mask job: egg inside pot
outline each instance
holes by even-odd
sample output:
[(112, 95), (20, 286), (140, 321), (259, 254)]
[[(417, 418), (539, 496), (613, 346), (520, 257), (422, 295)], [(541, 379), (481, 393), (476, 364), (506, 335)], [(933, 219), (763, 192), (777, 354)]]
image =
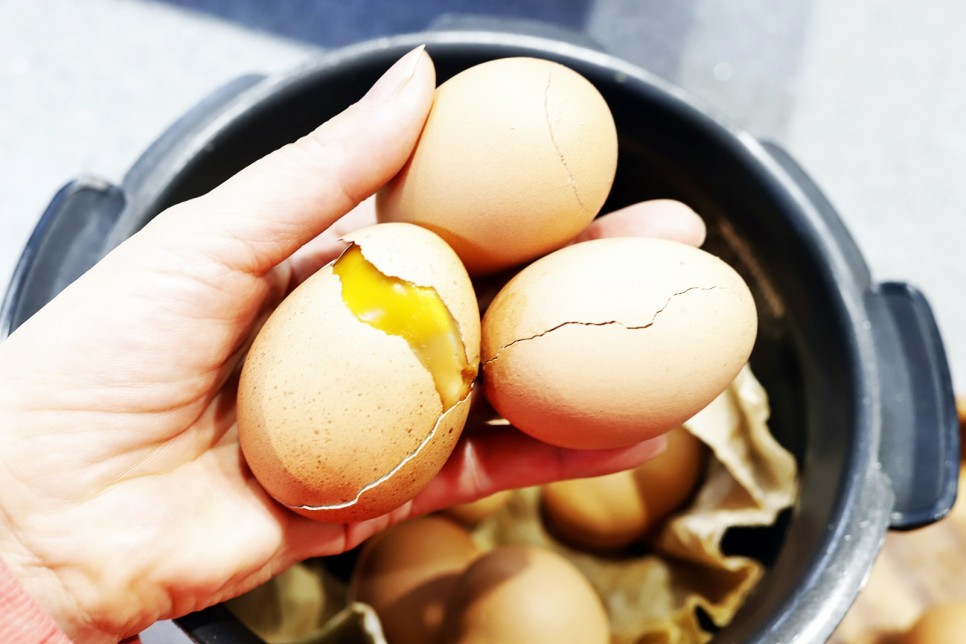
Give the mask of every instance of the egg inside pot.
[(326, 521), (356, 521), (386, 513), (412, 498), (440, 469), (456, 443), (466, 419), (479, 360), (480, 319), (475, 295), (467, 273), (453, 251), (434, 233), (407, 223), (373, 225), (345, 237), (350, 245), (343, 255), (301, 284), (274, 311), (256, 337), (242, 368), (238, 401), (239, 438), (244, 456), (259, 483), (278, 501), (300, 514)]
[(470, 534), (456, 523), (439, 515), (415, 518), (394, 526), (370, 539), (363, 545), (350, 581), (349, 592), (351, 600), (368, 604), (377, 612), (386, 640), (394, 644), (422, 644), (435, 641), (444, 617), (445, 606), (464, 570), (481, 553)]
[(465, 644), (494, 642), (538, 644), (564, 642), (603, 644), (610, 642), (610, 631), (605, 610), (597, 593), (580, 571), (564, 557), (548, 549), (529, 545), (506, 545), (491, 550), (471, 564), (458, 579), (447, 604), (439, 641)]
[(556, 538), (577, 548), (594, 552), (615, 553), (641, 542), (647, 533), (690, 498), (703, 474), (706, 457), (703, 443), (682, 426), (667, 434), (667, 447), (661, 454), (636, 468), (602, 476), (561, 481), (544, 485), (539, 498), (543, 520)]

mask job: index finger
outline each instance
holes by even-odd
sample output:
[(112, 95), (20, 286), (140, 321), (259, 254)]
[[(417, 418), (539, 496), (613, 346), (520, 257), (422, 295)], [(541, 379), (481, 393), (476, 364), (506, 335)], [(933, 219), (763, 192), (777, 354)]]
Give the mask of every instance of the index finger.
[(391, 179), (405, 163), (415, 145), (430, 108), (435, 86), (435, 72), (431, 59), (421, 47), (398, 60), (365, 97), (302, 138), (279, 149), (253, 163), (204, 196), (171, 209), (154, 219), (150, 225), (175, 227), (179, 239), (190, 237), (194, 248), (229, 269), (257, 275), (266, 273), (324, 230)]
[(676, 200), (661, 199), (641, 202), (630, 205), (597, 218), (575, 239), (575, 243), (603, 237), (630, 236), (653, 237), (672, 240), (698, 247), (705, 241), (706, 229), (703, 219), (688, 206)]

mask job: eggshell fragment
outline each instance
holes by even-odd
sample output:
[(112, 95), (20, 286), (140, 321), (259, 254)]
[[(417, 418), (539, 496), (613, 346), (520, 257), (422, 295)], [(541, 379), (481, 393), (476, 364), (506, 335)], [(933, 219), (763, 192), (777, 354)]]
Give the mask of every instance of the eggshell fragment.
[(503, 644), (557, 644), (561, 642), (579, 642), (587, 644), (604, 644), (610, 642), (610, 629), (607, 616), (601, 600), (589, 582), (576, 567), (560, 555), (540, 547), (518, 545), (498, 547), (479, 558), (462, 574), (447, 606), (441, 641), (456, 644), (481, 644), (499, 642)]
[(587, 79), (559, 63), (533, 58), (518, 57), (492, 60), (465, 70), (438, 86), (434, 103), (412, 157), (402, 171), (376, 198), (379, 221), (405, 221), (425, 226), (441, 235), (456, 251), (472, 275), (489, 273), (538, 257), (572, 240), (597, 214), (609, 193), (617, 167), (617, 138), (614, 120), (602, 95)]
[(368, 540), (363, 546), (350, 583), (350, 599), (371, 605), (378, 615), (387, 640), (393, 644), (421, 644), (434, 641), (443, 619), (443, 610), (458, 577), (479, 554), (479, 550), (466, 530), (448, 519), (436, 515), (408, 520)]
[(517, 428), (545, 442), (569, 448), (607, 448), (627, 446), (669, 431), (682, 423), (713, 400), (733, 380), (750, 355), (757, 332), (757, 313), (748, 286), (730, 266), (705, 251), (667, 240), (628, 237), (591, 240), (563, 248), (532, 263), (510, 280), (489, 305), (483, 320), (482, 356), (485, 392), (492, 406)]
[[(279, 502), (305, 516), (328, 521), (354, 521), (381, 515), (407, 502), (438, 472), (456, 444), (469, 410), (469, 395), (445, 411), (432, 375), (402, 336), (389, 334), (360, 320), (343, 301), (342, 283), (329, 264), (300, 285), (275, 310), (257, 335), (242, 368), (237, 406), (239, 437), (245, 459), (262, 487)], [(433, 289), (456, 320), (469, 365), (478, 365), (480, 320), (470, 278), (454, 253), (435, 233), (409, 224), (384, 224), (366, 228), (347, 237), (381, 273)]]

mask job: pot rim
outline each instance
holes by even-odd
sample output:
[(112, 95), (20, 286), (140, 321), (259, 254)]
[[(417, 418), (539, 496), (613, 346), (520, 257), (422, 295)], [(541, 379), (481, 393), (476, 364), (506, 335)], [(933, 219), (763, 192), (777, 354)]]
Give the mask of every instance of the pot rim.
[[(252, 109), (363, 59), (384, 58), (389, 63), (417, 45), (425, 45), (430, 54), (469, 47), (499, 55), (546, 55), (590, 65), (654, 99), (667, 103), (727, 146), (738, 159), (754, 168), (759, 179), (766, 182), (802, 215), (793, 222), (810, 251), (824, 260), (825, 281), (838, 287), (829, 291), (836, 314), (844, 317), (851, 332), (846, 341), (851, 350), (849, 360), (856, 374), (854, 399), (862, 403), (855, 411), (856, 426), (847, 468), (864, 474), (842, 490), (819, 550), (821, 558), (813, 564), (782, 613), (762, 617), (755, 641), (824, 642), (841, 620), (863, 584), (888, 530), (894, 496), (888, 478), (880, 471), (878, 458), (881, 421), (877, 348), (870, 333), (864, 295), (872, 282), (859, 250), (833, 212), (824, 212), (763, 143), (715, 109), (664, 79), (616, 56), (581, 45), (540, 36), (485, 30), (454, 30), (405, 34), (357, 43), (330, 52), (284, 73), (254, 79), (230, 100), (198, 121), (196, 113), (190, 146), (184, 145), (185, 132), (173, 128), (143, 155), (124, 179), (125, 193), (134, 197), (128, 208), (151, 207), (137, 202), (137, 196), (159, 194), (204, 148), (206, 143)], [(116, 229), (111, 243), (118, 243), (135, 231)]]
[[(881, 471), (879, 459), (882, 425), (882, 402), (879, 349), (873, 336), (866, 296), (873, 285), (859, 250), (830, 205), (770, 148), (713, 108), (668, 81), (618, 57), (583, 45), (540, 36), (499, 31), (462, 29), (411, 33), (365, 41), (328, 52), (287, 72), (266, 76), (252, 75), (238, 79), (192, 109), (157, 139), (134, 164), (121, 183), (122, 213), (107, 232), (103, 253), (136, 232), (149, 213), (155, 212), (166, 189), (202, 155), (208, 144), (254, 109), (360, 61), (382, 58), (389, 64), (408, 50), (424, 43), (430, 53), (472, 49), (484, 54), (549, 56), (590, 66), (675, 111), (718, 141), (741, 163), (752, 169), (758, 182), (799, 214), (790, 223), (810, 254), (821, 258), (822, 282), (829, 285), (830, 307), (845, 323), (849, 365), (855, 375), (851, 396), (856, 404), (854, 438), (847, 451), (847, 471), (862, 473), (842, 486), (817, 551), (822, 553), (803, 578), (799, 588), (784, 604), (782, 614), (755, 615), (759, 628), (741, 639), (748, 641), (824, 641), (832, 633), (865, 581), (888, 529), (895, 498), (889, 478)], [(12, 286), (3, 313), (10, 316), (10, 296), (17, 288)]]

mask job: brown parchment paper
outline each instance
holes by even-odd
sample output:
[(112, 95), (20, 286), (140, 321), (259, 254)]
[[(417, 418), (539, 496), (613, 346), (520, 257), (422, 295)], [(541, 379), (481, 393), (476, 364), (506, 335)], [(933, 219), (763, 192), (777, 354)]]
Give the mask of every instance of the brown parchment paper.
[(528, 543), (551, 548), (567, 556), (592, 582), (603, 599), (611, 620), (614, 644), (706, 642), (711, 637), (694, 614), (699, 605), (718, 627), (728, 623), (763, 572), (761, 564), (750, 558), (723, 555), (721, 541), (727, 529), (738, 526), (765, 526), (773, 524), (779, 512), (793, 503), (797, 492), (796, 461), (773, 437), (767, 425), (769, 410), (766, 393), (747, 367), (721, 396), (685, 424), (685, 428), (707, 445), (712, 455), (704, 480), (691, 503), (662, 526), (649, 540), (650, 550), (638, 555), (606, 557), (579, 551), (558, 542), (544, 529), (539, 512), (539, 489), (519, 490), (504, 510), (479, 526), (473, 535), (485, 549), (508, 543)]

